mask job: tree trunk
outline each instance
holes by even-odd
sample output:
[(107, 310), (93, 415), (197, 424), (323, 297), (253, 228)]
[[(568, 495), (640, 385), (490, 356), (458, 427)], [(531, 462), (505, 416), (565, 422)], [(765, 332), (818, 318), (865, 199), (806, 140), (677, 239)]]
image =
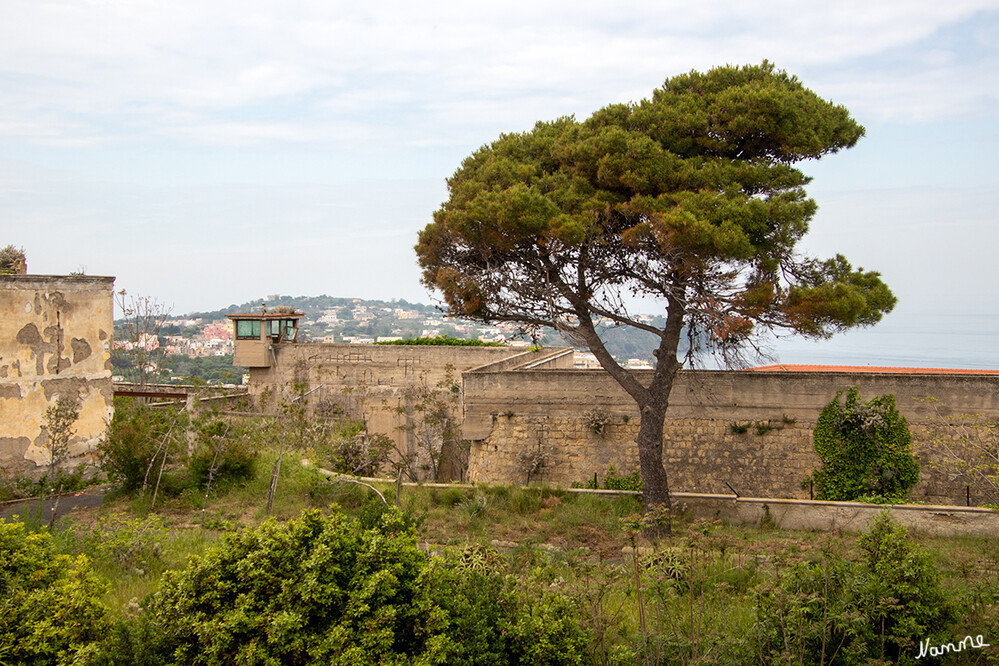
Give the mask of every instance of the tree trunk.
[(663, 430), (665, 418), (665, 407), (659, 408), (646, 405), (641, 410), (640, 430), (636, 439), (639, 454), (640, 472), (643, 484), (643, 503), (646, 516), (653, 521), (646, 529), (646, 536), (654, 539), (660, 536), (669, 536), (671, 532), (669, 513), (671, 509), (668, 481), (663, 462)]

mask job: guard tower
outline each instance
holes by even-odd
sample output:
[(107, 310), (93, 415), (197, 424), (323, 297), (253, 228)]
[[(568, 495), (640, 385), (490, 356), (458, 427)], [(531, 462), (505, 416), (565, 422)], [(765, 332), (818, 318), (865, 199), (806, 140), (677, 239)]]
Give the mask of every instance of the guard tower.
[(277, 311), (252, 314), (241, 314), (227, 315), (233, 321), (235, 329), (234, 356), (233, 365), (254, 368), (272, 367), (275, 363), (274, 345), (297, 342), (299, 327), (299, 320), (304, 316), (304, 312), (288, 311)]

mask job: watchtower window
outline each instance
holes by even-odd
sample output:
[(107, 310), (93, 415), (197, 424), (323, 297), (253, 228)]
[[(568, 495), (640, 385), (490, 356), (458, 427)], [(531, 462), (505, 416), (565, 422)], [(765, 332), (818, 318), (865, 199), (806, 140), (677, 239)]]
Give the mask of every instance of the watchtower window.
[(237, 319), (236, 322), (236, 338), (246, 340), (259, 340), (261, 335), (261, 320), (255, 320)]
[(297, 320), (293, 319), (285, 319), (281, 320), (268, 320), (267, 335), (275, 342), (279, 342), (295, 341), (297, 337)]

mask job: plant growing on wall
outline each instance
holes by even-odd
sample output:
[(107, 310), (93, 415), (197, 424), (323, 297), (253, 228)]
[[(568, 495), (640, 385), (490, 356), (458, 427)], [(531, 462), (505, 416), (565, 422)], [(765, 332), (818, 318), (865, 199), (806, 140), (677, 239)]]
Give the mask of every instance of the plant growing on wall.
[(23, 248), (18, 248), (13, 245), (9, 245), (0, 249), (0, 274), (15, 274), (20, 272), (24, 272), (26, 265), (26, 257)]
[[(642, 416), (637, 441), (646, 509), (671, 502), (663, 458), (663, 425), (676, 372), (699, 351), (717, 351), (727, 360), (755, 342), (754, 331), (778, 328), (813, 337), (826, 337), (844, 328), (876, 324), (896, 300), (877, 273), (854, 269), (842, 255), (823, 261), (800, 255), (796, 248), (818, 206), (804, 192), (809, 178), (791, 165), (852, 147), (865, 132), (844, 109), (821, 98), (791, 76), (765, 62), (756, 66), (724, 67), (672, 77), (648, 101), (606, 106), (581, 123), (570, 117), (539, 123), (529, 132), (504, 135), (475, 152), (448, 181), (449, 197), (420, 235), (416, 249), (425, 285), (440, 291), (450, 313), (482, 322), (509, 321), (531, 328), (551, 327), (592, 352), (603, 367), (635, 401)], [(622, 366), (610, 354), (596, 326), (602, 320), (652, 333), (658, 340), (653, 371), (636, 372)], [(634, 296), (651, 298), (666, 311), (661, 327), (634, 313)], [(691, 342), (686, 359), (677, 356), (684, 338)]]
[(51, 483), (55, 482), (60, 467), (67, 460), (69, 453), (69, 443), (75, 433), (74, 426), (79, 417), (80, 406), (78, 397), (62, 395), (57, 398), (56, 403), (48, 407), (45, 413), (45, 427), (47, 435), (46, 445), (49, 455), (49, 468), (47, 481)]
[(844, 402), (840, 402), (842, 391), (824, 408), (817, 421), (814, 431), (814, 448), (822, 462), (822, 467), (813, 474), (818, 499), (828, 500), (851, 501), (870, 496), (890, 501), (902, 500), (918, 479), (919, 467), (909, 451), (911, 437), (906, 420), (896, 409), (894, 395), (887, 394), (863, 403), (857, 387), (850, 387)]
[(611, 421), (610, 416), (601, 407), (597, 407), (583, 412), (583, 419), (586, 426), (594, 435), (604, 435), (606, 427)]
[(539, 440), (536, 447), (523, 449), (518, 452), (517, 459), (518, 468), (526, 477), (526, 484), (530, 484), (532, 480), (537, 480), (541, 477), (551, 468), (558, 464), (554, 448), (550, 446), (546, 446)]

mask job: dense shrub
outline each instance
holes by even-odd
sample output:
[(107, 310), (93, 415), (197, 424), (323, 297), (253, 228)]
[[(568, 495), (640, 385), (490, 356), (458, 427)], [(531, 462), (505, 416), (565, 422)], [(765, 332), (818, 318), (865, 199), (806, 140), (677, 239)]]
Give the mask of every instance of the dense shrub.
[(849, 665), (883, 659), (892, 664), (915, 664), (920, 639), (933, 639), (934, 644), (946, 643), (949, 638), (944, 630), (955, 618), (954, 607), (940, 588), (939, 573), (924, 550), (910, 540), (904, 527), (893, 522), (886, 511), (873, 520), (870, 529), (857, 541), (863, 552), (862, 560), (855, 562), (831, 555), (822, 560), (797, 563), (779, 571), (775, 581), (760, 588), (757, 600), (758, 621), (755, 630), (763, 663), (821, 663)]
[(81, 650), (73, 666), (173, 666), (172, 650), (164, 635), (147, 614), (141, 614), (137, 617), (118, 620), (101, 643), (92, 643)]
[(538, 584), (527, 577), (516, 577), (504, 571), (504, 565), (495, 559), (491, 560), (475, 548), (448, 550), (432, 560), (421, 581), (444, 620), (443, 635), (439, 637), (441, 663), (458, 666), (500, 666), (509, 664), (552, 665), (583, 664), (590, 639), (582, 628), (577, 604), (547, 584)]
[(378, 529), (366, 529), (339, 513), (327, 517), (309, 510), (298, 519), (282, 524), (270, 519), (257, 528), (230, 535), (201, 558), (193, 559), (185, 570), (165, 574), (158, 591), (149, 598), (147, 612), (109, 636), (102, 649), (91, 655), (90, 664), (132, 664), (145, 663), (208, 664), (266, 663), (295, 664), (579, 664), (585, 652), (586, 637), (568, 600), (541, 588), (532, 592), (519, 589), (515, 578), (496, 569), (462, 565), (461, 559), (431, 559), (417, 547), (415, 533), (398, 512), (386, 512)]
[(21, 522), (8, 523), (0, 520), (0, 664), (69, 664), (80, 649), (102, 637), (110, 626), (107, 612), (100, 600), (105, 588), (93, 573), (88, 560), (82, 556), (75, 559), (57, 552), (48, 532), (30, 533)]
[(890, 394), (877, 397), (866, 403), (862, 401), (856, 387), (850, 387), (843, 405), (840, 401), (841, 392), (824, 408), (817, 421), (814, 431), (814, 447), (824, 466), (813, 474), (818, 499), (828, 500), (851, 501), (873, 496), (889, 501), (901, 501), (918, 479), (919, 467), (909, 451), (911, 438), (906, 420), (896, 409), (894, 396)]
[(196, 426), (197, 445), (188, 462), (188, 466), (193, 481), (200, 487), (205, 487), (209, 482), (213, 484), (248, 480), (254, 477), (258, 453), (244, 428), (232, 425), (219, 419), (209, 418)]
[(154, 461), (160, 461), (164, 455), (168, 456), (182, 451), (186, 443), (183, 436), (187, 420), (183, 413), (150, 408), (135, 400), (126, 398), (114, 398), (114, 415), (105, 439), (100, 448), (100, 467), (126, 493), (141, 488)]
[(424, 648), (425, 626), (432, 620), (415, 601), (420, 594), (416, 583), (424, 556), (416, 547), (414, 535), (400, 528), (400, 521), (387, 521), (380, 530), (363, 531), (341, 514), (325, 518), (317, 512), (305, 512), (300, 519), (281, 524), (271, 519), (257, 528), (226, 537), (223, 543), (179, 572), (167, 572), (148, 608), (173, 651), (174, 662), (186, 664), (228, 664), (235, 663), (330, 664), (375, 663), (395, 655), (416, 655)]

